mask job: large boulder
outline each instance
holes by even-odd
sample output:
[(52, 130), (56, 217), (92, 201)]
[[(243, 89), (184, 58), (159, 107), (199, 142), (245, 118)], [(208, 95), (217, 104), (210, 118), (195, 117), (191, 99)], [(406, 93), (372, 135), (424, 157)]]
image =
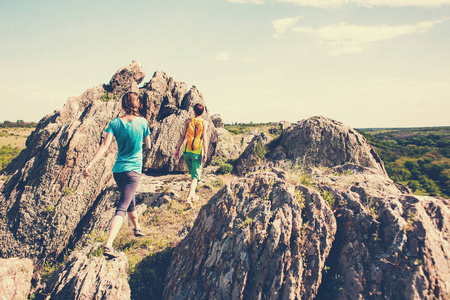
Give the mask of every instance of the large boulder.
[(365, 138), (355, 130), (341, 123), (325, 117), (315, 117), (298, 122), (290, 126), (286, 123), (281, 131), (281, 134), (274, 139), (264, 132), (256, 134), (238, 159), (236, 163), (235, 173), (241, 176), (248, 172), (254, 171), (260, 168), (265, 163), (269, 161), (280, 167), (285, 165), (288, 161), (290, 166), (295, 165), (302, 168), (319, 166), (326, 167), (332, 167), (350, 163), (370, 168), (383, 175), (387, 176), (384, 166), (384, 163)]
[(446, 199), (408, 194), (391, 180), (374, 170), (356, 165), (347, 164), (327, 170), (314, 169), (314, 181), (318, 187), (329, 192), (328, 199), (333, 201), (337, 225), (336, 239), (327, 262), (328, 269), (318, 295), (318, 299), (448, 299), (450, 295), (450, 229), (444, 224), (450, 224), (450, 201)]
[(102, 257), (98, 257), (96, 253), (102, 253), (97, 249), (102, 245), (94, 245), (72, 253), (69, 257), (65, 265), (51, 278), (46, 290), (47, 299), (57, 300), (74, 299), (92, 299), (99, 300), (103, 299), (120, 300), (131, 298), (131, 293), (127, 277), (128, 261), (125, 254), (121, 252), (118, 258), (111, 260), (106, 260)]
[(134, 60), (131, 64), (118, 70), (113, 76), (109, 82), (109, 86), (110, 90), (115, 92), (119, 97), (125, 93), (131, 90), (138, 93), (138, 86), (143, 80), (146, 74), (139, 63)]
[(215, 114), (211, 116), (211, 119), (213, 123), (216, 128), (224, 128), (223, 120), (222, 119), (220, 115), (221, 114)]
[(30, 259), (8, 258), (10, 259), (0, 259), (0, 299), (27, 299), (29, 293), (31, 288), (31, 284), (33, 273), (34, 268), (33, 263)]
[(167, 273), (164, 299), (313, 299), (320, 284), (325, 260), (331, 247), (336, 229), (335, 219), (330, 209), (319, 193), (303, 186), (294, 187), (274, 173), (267, 172), (236, 179), (224, 187), (202, 208), (192, 229), (183, 241), (176, 247), (171, 264)]
[(234, 159), (238, 158), (241, 153), (241, 148), (240, 143), (235, 140), (235, 139), (226, 129), (222, 128), (216, 128), (216, 131), (218, 135), (218, 142), (216, 148), (215, 154), (220, 157), (222, 157), (228, 159)]
[(365, 138), (355, 130), (336, 121), (325, 117), (314, 117), (309, 119), (303, 120), (285, 130), (273, 146), (275, 148), (271, 153), (270, 158), (273, 160), (282, 160), (286, 159), (307, 165), (330, 167), (351, 163), (374, 169), (379, 172), (387, 175), (384, 164), (379, 156), (373, 149)]
[(261, 132), (256, 134), (240, 156), (237, 160), (235, 164), (234, 172), (239, 175), (242, 176), (249, 172), (252, 172), (259, 169), (264, 167), (264, 165), (268, 152), (267, 148), (272, 139), (266, 132)]

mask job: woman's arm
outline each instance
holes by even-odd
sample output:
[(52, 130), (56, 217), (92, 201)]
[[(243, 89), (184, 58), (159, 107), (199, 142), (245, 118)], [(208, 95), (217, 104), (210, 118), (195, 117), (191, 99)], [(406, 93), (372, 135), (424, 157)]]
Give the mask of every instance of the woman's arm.
[(151, 148), (151, 146), (150, 135), (149, 135), (145, 137), (144, 140), (146, 147), (146, 149), (150, 150)]
[(187, 130), (188, 125), (191, 119), (186, 119), (184, 126), (184, 128), (179, 140), (177, 146), (175, 154), (175, 158), (176, 160), (179, 159), (180, 156), (179, 153), (180, 148), (185, 138)]
[(202, 160), (205, 165), (208, 155), (207, 151), (208, 149), (208, 142), (207, 131), (208, 123), (205, 121), (203, 121), (203, 144), (202, 142), (203, 149), (202, 154), (203, 152), (203, 156)]
[(91, 172), (92, 165), (100, 159), (104, 154), (109, 147), (111, 143), (113, 138), (113, 134), (112, 133), (108, 133), (105, 139), (99, 147), (96, 152), (93, 158), (92, 159), (85, 168), (83, 172), (83, 173), (85, 177), (89, 176), (90, 170)]

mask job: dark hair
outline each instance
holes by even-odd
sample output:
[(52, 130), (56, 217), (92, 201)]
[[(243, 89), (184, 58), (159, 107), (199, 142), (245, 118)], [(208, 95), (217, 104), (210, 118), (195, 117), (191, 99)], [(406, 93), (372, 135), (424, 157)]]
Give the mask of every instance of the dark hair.
[(140, 101), (139, 100), (137, 93), (133, 92), (126, 92), (122, 97), (122, 107), (126, 113), (132, 115), (139, 116)]
[(202, 104), (198, 103), (196, 104), (195, 104), (193, 108), (194, 110), (195, 115), (198, 116), (202, 115), (204, 110), (204, 106)]

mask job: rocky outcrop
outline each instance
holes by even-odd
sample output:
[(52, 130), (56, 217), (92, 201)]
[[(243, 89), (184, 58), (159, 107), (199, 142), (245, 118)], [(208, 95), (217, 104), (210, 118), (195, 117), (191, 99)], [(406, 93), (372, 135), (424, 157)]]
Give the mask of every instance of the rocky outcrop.
[(31, 287), (31, 282), (33, 274), (34, 267), (32, 261), (29, 259), (25, 259), (12, 258), (8, 259), (0, 259), (0, 299), (26, 299), (30, 291)]
[[(300, 122), (283, 132), (280, 137), (272, 140), (263, 132), (255, 137), (235, 165), (236, 173), (244, 177), (236, 179), (217, 194), (203, 207), (191, 231), (175, 250), (167, 278), (167, 284), (164, 295), (168, 299), (268, 299), (275, 298), (288, 299), (448, 299), (450, 295), (450, 229), (450, 201), (446, 199), (412, 195), (408, 188), (394, 182), (386, 175), (382, 162), (364, 138), (352, 129), (326, 118), (316, 118)], [(283, 226), (278, 230), (275, 216), (282, 216)], [(292, 267), (299, 264), (299, 255), (304, 269)], [(277, 252), (272, 249), (282, 249), (287, 252)], [(301, 226), (300, 235), (295, 229)], [(307, 243), (296, 243), (299, 239)]]
[(138, 93), (138, 86), (143, 80), (146, 74), (139, 63), (134, 61), (129, 65), (120, 69), (115, 73), (111, 79), (107, 88), (109, 91), (113, 91), (119, 98), (125, 93), (131, 90)]
[(270, 136), (264, 132), (260, 132), (259, 134), (255, 135), (242, 154), (240, 155), (235, 164), (234, 172), (239, 175), (242, 176), (249, 172), (252, 172), (264, 167), (266, 159), (268, 144), (273, 140)]
[(322, 270), (332, 242), (336, 228), (335, 220), (331, 210), (318, 192), (302, 186), (293, 187), (274, 173), (268, 172), (237, 179), (220, 190), (201, 210), (194, 226), (187, 236), (177, 247), (167, 274), (167, 281), (164, 295), (164, 299), (312, 299), (316, 293), (321, 281)]
[(224, 128), (223, 120), (222, 119), (220, 115), (221, 114), (215, 114), (211, 116), (211, 119), (213, 123), (216, 128)]
[[(145, 109), (147, 118), (151, 125), (151, 131), (152, 149), (146, 155), (144, 161), (144, 168), (155, 170), (173, 171), (176, 170), (185, 170), (185, 165), (183, 159), (175, 160), (174, 156), (177, 144), (183, 130), (186, 119), (194, 116), (193, 111), (193, 107), (197, 102), (206, 105), (202, 95), (194, 85), (188, 92), (186, 84), (177, 82), (162, 72), (156, 72), (150, 82), (144, 85), (140, 93)], [(215, 152), (216, 146), (218, 141), (218, 137), (206, 107), (202, 117), (209, 124), (207, 134), (209, 140), (208, 157), (208, 163)]]
[(128, 260), (123, 252), (118, 258), (111, 260), (106, 260), (102, 257), (97, 256), (97, 252), (101, 256), (101, 252), (97, 249), (102, 245), (94, 245), (96, 246), (87, 247), (80, 251), (73, 252), (69, 257), (65, 265), (50, 281), (47, 287), (47, 295), (46, 299), (58, 300), (59, 299), (108, 299), (117, 300), (130, 299), (131, 295), (127, 277)]
[(304, 168), (310, 166), (332, 167), (350, 163), (374, 169), (375, 171), (387, 176), (383, 163), (379, 156), (373, 149), (365, 138), (355, 130), (329, 118), (319, 117), (315, 117), (298, 122), (290, 127), (287, 123), (283, 128), (285, 128), (277, 138), (273, 139), (268, 135), (262, 132), (254, 136), (252, 140), (239, 158), (236, 164), (235, 173), (242, 176), (243, 174), (259, 169), (261, 165), (269, 160), (277, 166), (281, 166), (286, 165), (286, 161), (290, 161), (290, 165), (294, 165)]
[(260, 134), (259, 130), (256, 129), (246, 132), (242, 138), (241, 142), (241, 146), (242, 152), (245, 151), (245, 150), (253, 139), (259, 132)]
[(365, 138), (355, 130), (341, 123), (325, 117), (314, 117), (309, 119), (303, 120), (292, 126), (281, 134), (276, 144), (272, 145), (275, 149), (270, 154), (270, 159), (279, 161), (286, 159), (293, 161), (297, 161), (302, 164), (307, 165), (330, 167), (351, 163), (374, 169), (382, 173), (387, 175), (382, 161), (379, 156), (373, 149)]
[(286, 121), (281, 121), (279, 122), (271, 128), (269, 129), (269, 133), (276, 135), (282, 134), (281, 133), (289, 128), (292, 124)]
[(240, 143), (236, 142), (234, 138), (226, 129), (222, 128), (216, 128), (216, 131), (218, 135), (218, 141), (215, 152), (216, 155), (227, 159), (234, 159), (238, 158), (241, 153), (241, 148)]
[(368, 299), (372, 298), (405, 299), (447, 299), (450, 295), (450, 260), (450, 229), (444, 225), (450, 223), (450, 200), (405, 194), (389, 179), (374, 172), (370, 169), (352, 165), (346, 165), (325, 171), (316, 169), (315, 180), (319, 186), (331, 192), (333, 198), (338, 228), (334, 245), (327, 263), (329, 269), (318, 299)]
[[(41, 120), (35, 130), (27, 140), (27, 148), (6, 168), (5, 173), (11, 176), (3, 186), (0, 198), (0, 257), (21, 257), (42, 258), (48, 255), (58, 255), (66, 246), (70, 237), (83, 217), (96, 202), (97, 197), (104, 192), (105, 187), (112, 177), (111, 170), (114, 161), (116, 145), (112, 145), (102, 162), (95, 165), (92, 170), (92, 176), (85, 180), (81, 171), (91, 159), (97, 147), (105, 136), (104, 130), (110, 120), (120, 114), (121, 104), (114, 90), (109, 94), (101, 85), (88, 90), (79, 97), (70, 98), (61, 110), (47, 116)], [(121, 86), (124, 87), (127, 76), (125, 69)], [(120, 76), (116, 76), (116, 81), (120, 82)]]
[[(145, 154), (144, 167), (165, 171), (178, 170), (185, 166), (181, 160), (175, 162), (174, 155), (176, 144), (183, 128), (184, 120), (192, 115), (192, 106), (196, 103), (205, 103), (200, 92), (194, 86), (188, 91), (185, 84), (176, 82), (164, 73), (156, 72), (152, 79), (138, 91), (137, 87), (146, 74), (136, 61), (128, 66), (119, 70), (112, 78), (108, 85), (102, 85), (91, 88), (78, 97), (69, 98), (63, 108), (43, 118), (27, 141), (27, 147), (3, 172), (10, 178), (1, 186), (0, 203), (0, 257), (27, 257), (41, 259), (58, 256), (68, 246), (88, 233), (82, 229), (96, 228), (95, 223), (98, 217), (111, 208), (113, 204), (106, 202), (113, 183), (111, 170), (115, 159), (117, 148), (114, 142), (102, 161), (93, 166), (90, 178), (83, 178), (82, 171), (106, 135), (104, 131), (110, 120), (121, 114), (121, 103), (120, 98), (124, 92), (131, 90), (139, 92), (142, 105), (141, 112), (151, 124), (153, 148)], [(214, 154), (217, 138), (214, 128), (211, 123), (208, 133), (210, 135), (209, 156)], [(203, 117), (210, 123), (207, 109)]]

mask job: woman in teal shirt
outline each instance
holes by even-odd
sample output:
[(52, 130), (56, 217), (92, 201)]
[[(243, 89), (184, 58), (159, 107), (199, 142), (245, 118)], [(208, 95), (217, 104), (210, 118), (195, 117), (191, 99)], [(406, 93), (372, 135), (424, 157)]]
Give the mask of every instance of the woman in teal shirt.
[(96, 152), (92, 160), (86, 167), (84, 171), (84, 176), (89, 176), (90, 171), (93, 164), (102, 157), (111, 144), (113, 137), (115, 137), (118, 148), (117, 158), (112, 170), (116, 182), (120, 191), (120, 197), (116, 212), (111, 222), (110, 230), (107, 241), (104, 246), (104, 255), (110, 257), (114, 258), (119, 256), (118, 252), (113, 249), (113, 242), (121, 227), (126, 213), (134, 225), (134, 236), (143, 236), (144, 234), (139, 224), (135, 206), (135, 192), (139, 182), (142, 172), (143, 155), (142, 154), (142, 141), (144, 140), (148, 150), (150, 147), (150, 133), (147, 120), (139, 116), (138, 112), (140, 104), (137, 93), (129, 92), (122, 97), (122, 107), (125, 113), (121, 116), (110, 121), (109, 125), (106, 129), (107, 134), (106, 138)]

